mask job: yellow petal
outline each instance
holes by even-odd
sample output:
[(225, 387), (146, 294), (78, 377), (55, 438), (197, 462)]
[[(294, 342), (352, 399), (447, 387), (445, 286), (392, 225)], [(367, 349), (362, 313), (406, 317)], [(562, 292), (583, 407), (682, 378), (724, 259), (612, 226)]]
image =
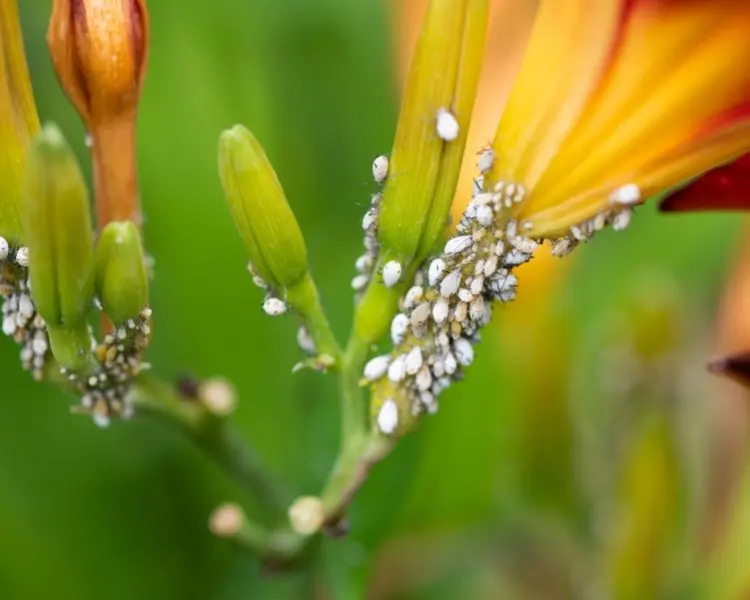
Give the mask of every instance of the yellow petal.
[(0, 234), (17, 243), (22, 235), (19, 205), (23, 167), (26, 151), (32, 138), (39, 129), (39, 123), (25, 57), (16, 0), (0, 0), (0, 149)]

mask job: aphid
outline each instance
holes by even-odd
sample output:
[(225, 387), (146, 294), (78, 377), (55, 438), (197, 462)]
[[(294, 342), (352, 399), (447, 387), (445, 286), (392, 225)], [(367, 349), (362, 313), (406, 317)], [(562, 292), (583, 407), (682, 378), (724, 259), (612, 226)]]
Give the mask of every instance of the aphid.
[(388, 173), (389, 161), (387, 156), (381, 155), (376, 158), (373, 163), (372, 168), (372, 172), (375, 183), (382, 183), (386, 178)]
[(435, 322), (439, 325), (443, 324), (447, 319), (449, 311), (449, 305), (446, 300), (441, 298), (434, 305), (432, 309), (432, 315)]
[(448, 110), (444, 108), (440, 108), (437, 112), (436, 121), (436, 128), (439, 137), (445, 141), (453, 141), (459, 137), (460, 127), (454, 115)]
[(377, 222), (377, 210), (371, 207), (365, 214), (362, 221), (362, 229), (365, 231), (369, 231), (374, 228)]
[(18, 265), (24, 268), (27, 268), (29, 264), (29, 251), (27, 247), (20, 247), (16, 253), (15, 260)]
[(484, 173), (490, 170), (494, 164), (495, 156), (493, 149), (488, 147), (484, 149), (480, 152), (479, 160), (477, 166), (480, 172)]
[(406, 356), (405, 361), (405, 370), (408, 375), (415, 375), (419, 371), (422, 366), (423, 361), (422, 356), (421, 350), (419, 346), (415, 346)]
[(476, 216), (477, 220), (482, 226), (487, 227), (491, 226), (493, 222), (494, 218), (494, 214), (492, 208), (487, 205), (482, 205), (477, 208)]
[(612, 222), (612, 226), (615, 231), (620, 231), (625, 229), (629, 225), (631, 216), (631, 210), (625, 209), (618, 212), (614, 217)]
[(386, 435), (394, 433), (398, 426), (398, 422), (399, 418), (398, 413), (398, 408), (394, 400), (389, 398), (382, 405), (378, 413), (377, 422), (379, 430)]
[(354, 277), (351, 282), (351, 287), (356, 291), (360, 291), (366, 287), (369, 281), (369, 276), (366, 274), (361, 274)]
[(434, 286), (442, 275), (445, 269), (445, 263), (442, 259), (438, 258), (432, 261), (428, 269), (428, 281), (430, 286)]
[(412, 307), (423, 298), (424, 291), (422, 287), (417, 285), (410, 288), (405, 296), (404, 303), (404, 308), (410, 308)]
[(409, 319), (404, 313), (400, 313), (395, 316), (391, 324), (391, 336), (393, 343), (397, 345), (402, 343), (403, 341), (409, 326)]
[(447, 242), (444, 248), (444, 253), (450, 255), (459, 253), (471, 247), (473, 241), (471, 236), (466, 235), (452, 238)]
[(404, 355), (400, 355), (391, 362), (387, 370), (388, 377), (392, 382), (397, 383), (403, 380), (406, 375), (406, 358)]
[(461, 279), (461, 271), (457, 269), (448, 274), (440, 283), (440, 294), (444, 297), (448, 298), (457, 293)]
[(303, 352), (310, 354), (316, 353), (316, 347), (313, 339), (310, 335), (306, 328), (303, 326), (298, 329), (297, 336), (297, 341), (298, 345)]
[(402, 264), (398, 261), (393, 260), (388, 262), (384, 265), (382, 273), (384, 285), (389, 288), (393, 287), (400, 279), (402, 271)]
[(374, 381), (382, 377), (386, 372), (391, 361), (391, 357), (388, 355), (381, 355), (370, 360), (364, 367), (364, 378), (370, 381)]
[(454, 352), (457, 360), (461, 365), (466, 366), (470, 365), (473, 361), (474, 355), (474, 350), (470, 341), (465, 338), (459, 338), (454, 341)]
[(262, 307), (265, 313), (270, 316), (279, 316), (285, 314), (287, 310), (287, 306), (285, 302), (278, 298), (272, 297), (268, 297), (264, 302)]
[(610, 200), (612, 203), (626, 206), (631, 206), (641, 201), (641, 191), (637, 184), (632, 183), (623, 186), (615, 190), (610, 196)]
[(4, 237), (0, 236), (0, 261), (5, 260), (9, 253), (9, 244)]

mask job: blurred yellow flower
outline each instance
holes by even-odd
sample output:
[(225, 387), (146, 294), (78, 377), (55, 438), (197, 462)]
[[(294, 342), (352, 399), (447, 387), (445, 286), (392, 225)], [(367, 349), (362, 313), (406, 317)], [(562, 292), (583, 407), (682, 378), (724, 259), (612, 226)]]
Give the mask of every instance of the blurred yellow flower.
[(39, 128), (39, 124), (25, 57), (16, 0), (0, 0), (0, 146), (3, 150), (0, 154), (0, 235), (17, 244), (22, 236), (20, 209), (21, 182), (25, 154), (32, 138)]

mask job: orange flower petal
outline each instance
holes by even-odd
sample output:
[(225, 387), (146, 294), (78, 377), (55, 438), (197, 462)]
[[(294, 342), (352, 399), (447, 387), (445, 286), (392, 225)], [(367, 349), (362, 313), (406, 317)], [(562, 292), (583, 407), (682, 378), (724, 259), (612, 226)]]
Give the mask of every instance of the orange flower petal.
[(504, 179), (524, 184), (532, 192), (517, 210), (517, 218), (530, 219), (536, 235), (557, 233), (606, 209), (609, 195), (620, 186), (635, 182), (647, 195), (663, 191), (750, 151), (750, 132), (732, 121), (720, 123), (722, 116), (750, 100), (750, 69), (739, 67), (750, 61), (750, 4), (744, 0), (577, 0), (566, 3), (543, 0), (527, 56), (505, 112), (496, 139), (497, 166), (490, 180)]

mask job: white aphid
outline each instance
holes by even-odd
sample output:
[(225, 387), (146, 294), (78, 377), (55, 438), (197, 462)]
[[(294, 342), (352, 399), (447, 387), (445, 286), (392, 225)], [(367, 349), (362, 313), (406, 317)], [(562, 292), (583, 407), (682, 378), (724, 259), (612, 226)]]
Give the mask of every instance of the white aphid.
[(404, 313), (400, 313), (392, 320), (390, 332), (393, 343), (397, 345), (403, 342), (409, 327), (409, 319)]
[(362, 230), (367, 231), (373, 229), (377, 222), (377, 210), (371, 207), (365, 214), (362, 221)]
[(629, 209), (625, 209), (618, 212), (614, 217), (612, 221), (612, 226), (615, 231), (620, 231), (625, 229), (629, 225), (631, 216), (631, 212)]
[(530, 254), (536, 250), (538, 246), (537, 242), (529, 238), (519, 237), (510, 238), (511, 244), (518, 250), (521, 252)]
[(437, 112), (436, 119), (436, 128), (439, 137), (445, 141), (453, 141), (458, 138), (460, 130), (459, 124), (455, 116), (448, 110), (444, 108), (440, 108)]
[(412, 325), (415, 327), (419, 327), (425, 323), (426, 323), (429, 318), (431, 311), (431, 307), (429, 302), (424, 302), (419, 305), (412, 311), (410, 320)]
[(454, 341), (454, 353), (458, 362), (465, 367), (469, 365), (473, 362), (474, 354), (474, 350), (470, 341), (465, 338), (459, 338)]
[(279, 316), (285, 314), (287, 310), (287, 306), (285, 302), (278, 298), (272, 297), (268, 297), (264, 302), (262, 308), (265, 313), (270, 316)]
[(440, 293), (442, 296), (447, 298), (455, 294), (458, 290), (461, 278), (461, 271), (457, 269), (448, 274), (440, 283)]
[(439, 325), (443, 324), (447, 320), (449, 311), (449, 304), (445, 299), (441, 298), (434, 305), (432, 309), (432, 315), (435, 322)]
[(27, 247), (20, 247), (16, 253), (15, 260), (18, 265), (24, 268), (27, 268), (29, 264), (29, 251)]
[(19, 299), (18, 306), (18, 313), (27, 319), (29, 319), (32, 317), (35, 311), (34, 305), (30, 297), (26, 294), (22, 294)]
[(398, 408), (394, 400), (389, 398), (383, 404), (378, 412), (377, 423), (379, 430), (383, 433), (387, 435), (394, 433), (398, 426), (399, 417), (398, 412)]
[(371, 255), (367, 254), (363, 254), (356, 260), (355, 265), (355, 269), (360, 273), (368, 271), (372, 268), (373, 264), (373, 259)]
[(402, 271), (402, 267), (401, 262), (394, 260), (388, 262), (384, 265), (382, 273), (384, 285), (389, 288), (393, 287), (400, 279)]
[(480, 172), (484, 173), (490, 170), (494, 163), (495, 158), (495, 154), (492, 148), (486, 148), (481, 151), (479, 159), (477, 166)]
[(407, 375), (416, 375), (419, 370), (421, 369), (423, 362), (421, 350), (419, 346), (415, 346), (406, 356), (405, 361), (405, 367)]
[(415, 383), (418, 390), (423, 391), (429, 390), (432, 383), (432, 375), (429, 367), (426, 365), (420, 369), (415, 378)]
[(641, 201), (641, 191), (637, 184), (632, 183), (623, 186), (615, 190), (610, 196), (610, 200), (612, 203), (626, 206), (631, 206)]
[(424, 289), (420, 286), (417, 285), (410, 288), (406, 294), (404, 300), (404, 308), (410, 308), (412, 307), (423, 298), (424, 293)]
[(467, 235), (452, 238), (447, 242), (444, 248), (444, 253), (450, 255), (459, 253), (469, 248), (473, 244), (472, 236)]
[(397, 383), (401, 382), (406, 376), (406, 358), (404, 355), (400, 355), (391, 362), (388, 367), (387, 370), (388, 377), (392, 382)]
[(442, 275), (445, 269), (445, 263), (442, 259), (438, 258), (432, 261), (428, 269), (428, 280), (430, 285), (434, 286)]
[(474, 297), (470, 290), (465, 288), (461, 288), (458, 292), (458, 297), (461, 302), (471, 302)]
[(0, 261), (5, 260), (9, 253), (9, 243), (4, 237), (0, 236)]
[(351, 287), (356, 291), (360, 291), (366, 287), (369, 281), (369, 275), (365, 274), (361, 274), (354, 277), (351, 282)]
[(297, 334), (297, 341), (298, 345), (303, 352), (310, 354), (316, 353), (316, 347), (313, 339), (305, 327), (299, 327)]
[(491, 226), (493, 222), (494, 218), (494, 214), (492, 208), (487, 205), (482, 205), (477, 208), (476, 216), (477, 220), (482, 226), (487, 227)]
[(370, 360), (364, 367), (364, 378), (370, 381), (374, 381), (382, 377), (386, 372), (391, 361), (391, 357), (388, 355), (381, 355)]
[(444, 370), (447, 375), (453, 375), (457, 369), (457, 362), (456, 358), (452, 353), (448, 353), (445, 357), (444, 362)]
[(388, 156), (382, 155), (376, 158), (373, 163), (372, 168), (372, 172), (375, 183), (382, 183), (386, 178), (388, 173), (389, 161)]

